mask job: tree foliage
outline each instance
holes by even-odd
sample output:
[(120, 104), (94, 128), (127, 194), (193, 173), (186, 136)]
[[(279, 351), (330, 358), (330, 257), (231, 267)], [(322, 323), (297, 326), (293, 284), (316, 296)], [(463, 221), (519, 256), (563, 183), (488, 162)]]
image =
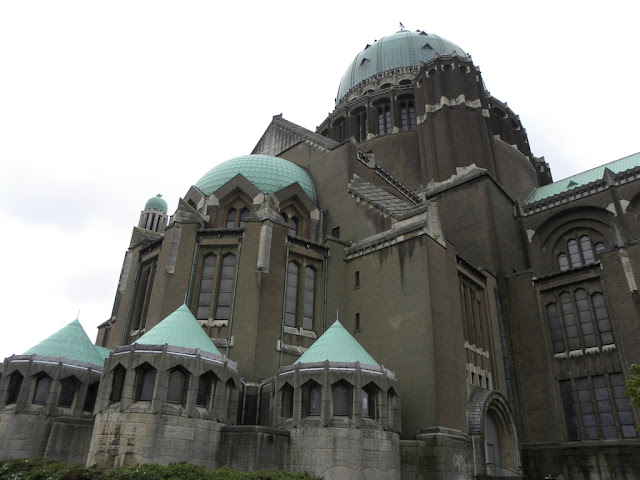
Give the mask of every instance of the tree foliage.
[(630, 367), (631, 373), (630, 377), (625, 383), (626, 389), (626, 393), (630, 400), (630, 404), (636, 407), (640, 407), (640, 365), (632, 364)]

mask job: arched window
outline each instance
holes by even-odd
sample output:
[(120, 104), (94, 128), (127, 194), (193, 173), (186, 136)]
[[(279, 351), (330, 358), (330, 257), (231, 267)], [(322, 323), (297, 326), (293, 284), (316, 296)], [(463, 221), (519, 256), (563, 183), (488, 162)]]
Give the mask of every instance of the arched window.
[(593, 250), (591, 245), (591, 241), (588, 235), (582, 235), (579, 239), (580, 243), (580, 247), (583, 259), (585, 264), (590, 264), (595, 262)]
[(197, 320), (208, 320), (210, 313), (213, 289), (217, 257), (211, 253), (204, 258), (202, 275), (201, 280), (196, 315)]
[(413, 100), (402, 100), (400, 103), (400, 107), (402, 130), (405, 131), (414, 130), (417, 128), (415, 112), (414, 104)]
[(572, 268), (582, 266), (582, 262), (580, 256), (577, 242), (573, 238), (567, 242), (567, 246)]
[(375, 384), (371, 383), (362, 388), (362, 416), (368, 418), (375, 420), (378, 418), (377, 411), (378, 395), (380, 390)]
[(562, 253), (558, 255), (558, 263), (561, 271), (565, 271), (569, 269), (569, 264), (567, 256), (565, 253)]
[(58, 406), (62, 407), (71, 408), (75, 395), (77, 384), (76, 380), (72, 377), (68, 377), (61, 381), (61, 389), (58, 401)]
[(215, 376), (211, 372), (207, 372), (199, 377), (198, 389), (197, 394), (196, 401), (196, 405), (207, 409), (211, 409), (215, 392)]
[(360, 110), (359, 112), (354, 114), (355, 122), (355, 138), (357, 142), (361, 142), (366, 141), (368, 133), (367, 117), (366, 110)]
[(42, 374), (38, 377), (35, 391), (32, 403), (38, 405), (44, 405), (46, 401), (49, 391), (51, 383), (51, 379), (47, 374)]
[(83, 411), (88, 412), (93, 412), (97, 398), (98, 391), (99, 387), (99, 381), (89, 385), (87, 391), (83, 407)]
[(220, 281), (216, 306), (215, 319), (218, 320), (228, 320), (230, 317), (232, 295), (235, 272), (236, 257), (232, 254), (226, 254), (222, 260), (222, 267), (220, 277)]
[(239, 217), (239, 226), (243, 226), (246, 218), (247, 217), (249, 216), (250, 212), (248, 208), (245, 208), (241, 209)]
[(321, 414), (322, 392), (322, 386), (314, 381), (308, 381), (303, 387), (303, 402), (304, 416), (317, 416)]
[(551, 335), (553, 346), (554, 353), (561, 353), (565, 351), (565, 349), (561, 323), (557, 306), (554, 302), (547, 305), (547, 314)]
[(156, 369), (151, 367), (147, 362), (136, 369), (136, 390), (135, 401), (151, 401), (153, 397), (154, 387), (155, 385)]
[(5, 403), (8, 405), (16, 403), (20, 392), (24, 376), (18, 371), (14, 371), (9, 377), (9, 383), (7, 395)]
[(591, 297), (595, 315), (602, 344), (605, 345), (609, 345), (614, 343), (611, 326), (605, 303), (604, 295), (601, 293), (594, 293)]
[(589, 348), (597, 346), (595, 331), (589, 303), (585, 289), (580, 288), (580, 289), (575, 290), (574, 295), (581, 327), (584, 345), (587, 348)]
[(298, 264), (294, 262), (289, 262), (288, 267), (285, 307), (285, 325), (295, 327), (297, 324), (297, 304), (298, 292), (299, 270)]
[(226, 223), (226, 228), (233, 228), (235, 227), (236, 219), (237, 212), (235, 208), (231, 208), (228, 212), (227, 214)]
[(307, 330), (313, 330), (315, 299), (315, 281), (316, 273), (314, 268), (308, 266), (305, 270), (304, 297), (303, 312), (303, 322), (302, 327)]
[(349, 416), (351, 413), (351, 386), (342, 380), (332, 386), (333, 404), (333, 416)]
[(293, 236), (297, 236), (298, 234), (298, 219), (294, 216), (290, 218), (289, 223), (289, 235)]
[(125, 368), (119, 363), (113, 370), (112, 377), (112, 387), (110, 397), (110, 403), (120, 402), (122, 396), (126, 372)]
[(182, 368), (175, 368), (169, 372), (169, 379), (166, 399), (167, 403), (186, 404), (186, 399), (188, 380), (188, 375)]
[(379, 106), (377, 110), (378, 116), (378, 134), (382, 135), (391, 133), (391, 114), (390, 107), (387, 103), (386, 105)]
[(577, 350), (581, 348), (577, 323), (571, 296), (568, 292), (562, 292), (559, 296), (566, 332), (567, 338), (569, 345), (569, 350)]
[(603, 242), (597, 242), (594, 246), (596, 253), (597, 254), (604, 250), (605, 248), (605, 246)]
[(281, 392), (281, 416), (284, 418), (291, 418), (293, 415), (293, 406), (294, 390), (292, 386), (287, 383), (282, 387)]

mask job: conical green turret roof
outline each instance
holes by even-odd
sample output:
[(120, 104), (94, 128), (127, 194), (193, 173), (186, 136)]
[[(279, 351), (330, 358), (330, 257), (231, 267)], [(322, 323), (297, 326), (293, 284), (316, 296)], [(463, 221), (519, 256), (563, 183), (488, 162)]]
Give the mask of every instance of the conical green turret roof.
[(373, 358), (341, 324), (337, 319), (334, 324), (294, 363), (307, 363), (322, 362), (326, 361), (352, 363), (359, 362), (364, 364), (380, 366)]
[(218, 350), (202, 328), (187, 306), (184, 304), (172, 313), (137, 340), (135, 343), (146, 345), (162, 345), (166, 344), (177, 347), (197, 349), (218, 355), (221, 355)]
[(62, 357), (66, 359), (90, 363), (99, 366), (103, 365), (105, 357), (91, 341), (78, 320), (76, 319), (49, 337), (25, 352), (24, 355), (38, 355), (54, 357)]

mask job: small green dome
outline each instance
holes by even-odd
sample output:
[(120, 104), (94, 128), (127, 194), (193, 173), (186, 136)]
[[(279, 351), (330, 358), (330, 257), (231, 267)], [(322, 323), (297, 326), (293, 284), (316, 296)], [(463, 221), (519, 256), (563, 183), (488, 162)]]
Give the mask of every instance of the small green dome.
[(395, 68), (417, 66), (422, 62), (427, 62), (433, 59), (436, 55), (447, 55), (456, 54), (462, 56), (466, 56), (465, 52), (458, 46), (439, 36), (421, 31), (413, 32), (406, 30), (400, 30), (393, 35), (379, 39), (359, 53), (355, 58), (343, 76), (339, 88), (336, 101), (337, 104), (347, 94), (349, 90), (362, 81), (378, 74)]
[(156, 196), (151, 198), (146, 202), (145, 206), (145, 210), (151, 208), (163, 211), (166, 214), (168, 211), (168, 207), (167, 202), (163, 199), (161, 193)]
[(238, 174), (242, 175), (263, 193), (274, 193), (292, 184), (297, 182), (313, 202), (317, 203), (316, 188), (309, 174), (298, 166), (286, 160), (276, 157), (265, 155), (244, 155), (224, 162), (214, 167), (198, 180), (194, 186), (205, 195), (210, 195)]

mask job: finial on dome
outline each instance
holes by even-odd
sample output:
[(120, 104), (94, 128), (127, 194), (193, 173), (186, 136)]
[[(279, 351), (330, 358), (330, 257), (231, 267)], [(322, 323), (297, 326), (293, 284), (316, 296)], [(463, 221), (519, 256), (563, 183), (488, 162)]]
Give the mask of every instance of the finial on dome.
[(399, 22), (400, 29), (402, 30), (406, 29), (405, 28), (402, 22)]

